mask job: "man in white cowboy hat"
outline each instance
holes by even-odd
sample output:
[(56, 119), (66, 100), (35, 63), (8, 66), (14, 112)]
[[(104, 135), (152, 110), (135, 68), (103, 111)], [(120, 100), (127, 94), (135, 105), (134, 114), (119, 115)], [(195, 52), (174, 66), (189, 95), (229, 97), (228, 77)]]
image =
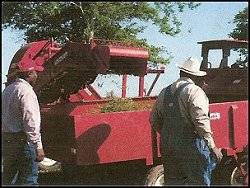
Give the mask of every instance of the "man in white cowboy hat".
[(191, 57), (184, 62), (183, 66), (177, 66), (180, 70), (180, 78), (176, 81), (161, 91), (152, 109), (149, 121), (153, 129), (160, 134), (160, 149), (162, 161), (164, 168), (164, 177), (165, 185), (211, 185), (211, 171), (215, 168), (216, 162), (219, 164), (223, 156), (219, 148), (217, 148), (214, 142), (210, 125), (209, 112), (209, 101), (203, 89), (205, 88), (204, 76), (206, 76), (206, 72), (200, 70), (200, 64), (197, 59)]

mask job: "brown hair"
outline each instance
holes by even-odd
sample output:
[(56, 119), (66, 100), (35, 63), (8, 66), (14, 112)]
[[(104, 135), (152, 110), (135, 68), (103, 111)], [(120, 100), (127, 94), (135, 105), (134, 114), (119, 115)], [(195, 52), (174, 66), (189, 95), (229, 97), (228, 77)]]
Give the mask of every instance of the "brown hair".
[(20, 78), (25, 79), (29, 77), (28, 73), (30, 72), (17, 72), (16, 75), (19, 79)]

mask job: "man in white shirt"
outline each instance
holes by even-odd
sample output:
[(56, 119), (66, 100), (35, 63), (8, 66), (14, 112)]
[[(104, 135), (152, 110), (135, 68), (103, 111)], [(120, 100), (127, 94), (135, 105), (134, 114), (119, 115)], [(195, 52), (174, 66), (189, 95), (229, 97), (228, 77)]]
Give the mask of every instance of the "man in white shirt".
[(180, 77), (178, 80), (162, 90), (153, 106), (149, 120), (153, 129), (160, 133), (160, 148), (162, 160), (164, 168), (164, 175), (165, 185), (181, 185), (185, 184), (190, 185), (211, 185), (211, 174), (214, 158), (219, 163), (222, 158), (222, 153), (216, 146), (214, 142), (210, 125), (209, 112), (209, 101), (204, 91), (206, 85), (204, 81), (205, 72), (200, 70), (200, 65), (196, 59), (191, 57), (186, 61), (184, 62), (183, 66), (179, 66), (180, 70)]
[(17, 76), (16, 81), (6, 87), (2, 94), (2, 124), (3, 146), (3, 184), (8, 185), (13, 183), (13, 177), (17, 174), (16, 182), (13, 184), (22, 185), (38, 185), (38, 162), (42, 161), (45, 156), (42, 143), (40, 131), (40, 126), (41, 122), (40, 111), (38, 100), (32, 86), (34, 85), (37, 79), (37, 71), (43, 71), (44, 67), (37, 65), (36, 62), (31, 59), (24, 59), (17, 63)]

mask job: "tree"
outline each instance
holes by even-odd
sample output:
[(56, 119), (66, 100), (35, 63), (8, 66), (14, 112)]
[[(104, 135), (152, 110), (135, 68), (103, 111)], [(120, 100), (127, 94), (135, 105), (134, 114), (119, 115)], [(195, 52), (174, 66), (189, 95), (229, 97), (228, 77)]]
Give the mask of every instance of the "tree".
[(148, 44), (146, 39), (138, 39), (138, 34), (143, 32), (146, 28), (148, 23), (158, 26), (159, 32), (167, 35), (174, 36), (180, 33), (181, 22), (177, 18), (177, 12), (183, 12), (186, 7), (192, 10), (200, 5), (199, 3), (187, 2), (103, 2), (72, 2), (2, 2), (2, 27), (5, 28), (9, 27), (14, 29), (23, 30), (25, 33), (25, 40), (28, 42), (53, 38), (60, 44), (65, 44), (68, 40), (76, 42), (83, 41), (88, 41), (91, 32), (94, 32), (94, 37), (99, 38), (117, 40), (125, 40), (130, 41), (141, 47), (147, 47), (149, 50), (151, 62), (165, 64), (169, 63), (169, 58), (160, 57), (162, 53), (166, 52), (166, 49)]
[(232, 32), (229, 33), (229, 37), (231, 37), (235, 39), (244, 40), (248, 40), (248, 7), (247, 7), (243, 9), (245, 10), (240, 11), (238, 14), (236, 14), (233, 20), (233, 23), (236, 24), (236, 28), (234, 28)]
[[(235, 16), (232, 22), (236, 24), (236, 28), (232, 29), (234, 30), (227, 35), (235, 39), (242, 40), (247, 40), (248, 42), (248, 7), (245, 8), (237, 14)], [(245, 66), (248, 62), (248, 49), (238, 49), (240, 50), (236, 50), (240, 53), (240, 57), (243, 56), (246, 58), (242, 61), (241, 58), (237, 60), (239, 63), (240, 64), (245, 64)]]

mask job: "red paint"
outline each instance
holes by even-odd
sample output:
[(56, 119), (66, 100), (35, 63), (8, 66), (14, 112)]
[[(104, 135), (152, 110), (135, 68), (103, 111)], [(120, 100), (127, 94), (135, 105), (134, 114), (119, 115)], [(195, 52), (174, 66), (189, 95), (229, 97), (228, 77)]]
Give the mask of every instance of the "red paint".
[(153, 157), (152, 156), (151, 128), (149, 122), (145, 119), (149, 116), (150, 110), (144, 111), (116, 112), (111, 113), (95, 114), (86, 114), (83, 116), (74, 116), (75, 124), (76, 149), (77, 165), (97, 164), (117, 162), (133, 160), (138, 159), (146, 159), (148, 164), (152, 164)]
[(123, 75), (122, 78), (122, 96), (120, 97), (125, 98), (126, 97), (127, 85), (127, 75)]
[(71, 102), (72, 102), (89, 101), (102, 99), (102, 98), (99, 93), (95, 90), (93, 86), (89, 85), (84, 88), (85, 89), (80, 89), (77, 93), (73, 94), (70, 95), (69, 100)]
[[(151, 133), (151, 128), (148, 120), (150, 112), (149, 110), (140, 111), (118, 112), (95, 114), (91, 114), (87, 113), (89, 109), (105, 105), (109, 101), (97, 102), (89, 102), (73, 104), (69, 103), (59, 106), (57, 105), (45, 113), (43, 124), (43, 130), (48, 133), (49, 131), (53, 135), (57, 135), (61, 140), (66, 139), (75, 139), (75, 145), (71, 147), (76, 148), (76, 162), (78, 165), (97, 164), (107, 163), (139, 159), (146, 159), (148, 165), (153, 163), (153, 147)], [(233, 155), (235, 153), (229, 151), (241, 151), (243, 147), (248, 143), (248, 101), (240, 101), (238, 102), (218, 103), (210, 105), (211, 117), (211, 125), (216, 145), (220, 148), (228, 149), (228, 155)], [(61, 144), (56, 146), (61, 147), (61, 152), (53, 152), (51, 158), (69, 161), (72, 155), (67, 156), (63, 155), (65, 151), (69, 152), (70, 146), (65, 141), (65, 145)], [(73, 119), (66, 125), (61, 125), (65, 122), (56, 123), (58, 119)], [(236, 117), (240, 116), (241, 118), (230, 120), (231, 114)], [(160, 157), (159, 148), (159, 134), (158, 137), (158, 157)], [(48, 120), (46, 117), (48, 113), (52, 113)], [(150, 98), (152, 104), (156, 99)], [(138, 100), (138, 102), (145, 102), (146, 100)], [(68, 126), (68, 133), (64, 128)], [(61, 155), (65, 156), (66, 158), (62, 159)], [(48, 143), (49, 148), (53, 148)], [(230, 108), (234, 107), (233, 112)], [(57, 134), (53, 133), (57, 130)], [(58, 131), (59, 128), (62, 132)], [(229, 143), (235, 143), (233, 145)], [(64, 136), (64, 138), (59, 137)]]
[[(68, 103), (53, 105), (46, 105), (41, 107), (42, 117), (42, 131), (43, 129), (45, 147), (51, 158), (63, 162), (72, 160), (73, 154), (69, 154), (73, 147), (76, 149), (75, 161), (78, 165), (97, 164), (125, 161), (139, 159), (145, 159), (147, 164), (153, 164), (151, 129), (148, 119), (149, 118), (150, 110), (144, 110), (121, 112), (117, 112), (93, 114), (89, 113), (91, 109), (98, 108), (106, 104), (111, 100), (96, 100), (98, 101), (93, 101), (73, 103)], [(139, 104), (153, 104), (156, 99), (155, 97), (146, 97), (144, 98), (135, 98), (134, 101)], [(49, 142), (53, 138), (48, 135), (54, 135), (55, 131), (56, 138), (62, 142)]]
[(213, 113), (219, 113), (221, 118), (217, 119), (211, 119), (211, 123), (212, 129), (214, 135), (214, 139), (216, 144), (219, 148), (226, 148), (236, 150), (241, 150), (248, 142), (248, 101), (240, 101), (236, 102), (216, 103), (210, 105), (210, 112)]
[(143, 97), (144, 87), (144, 76), (140, 76), (139, 79), (139, 92), (138, 96), (141, 97)]

